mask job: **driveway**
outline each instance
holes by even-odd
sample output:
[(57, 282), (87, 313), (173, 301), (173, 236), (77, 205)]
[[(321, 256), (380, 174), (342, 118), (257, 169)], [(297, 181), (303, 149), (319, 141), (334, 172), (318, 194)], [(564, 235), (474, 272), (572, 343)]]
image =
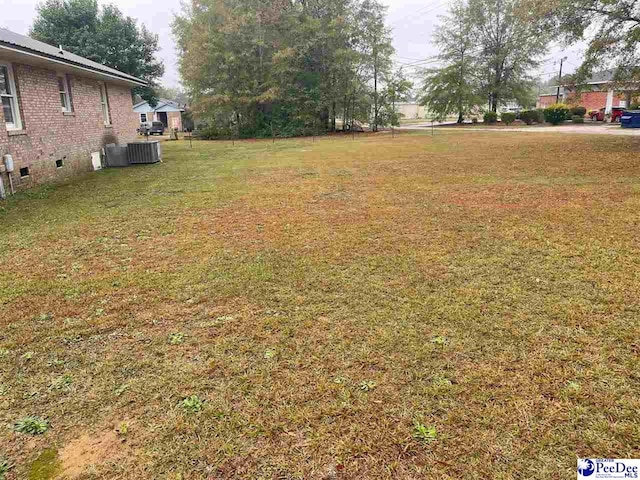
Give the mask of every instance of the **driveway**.
[[(587, 134), (597, 134), (627, 136), (640, 136), (640, 129), (624, 129), (618, 124), (587, 123), (582, 125), (569, 123), (557, 126), (546, 125), (542, 126), (523, 126), (505, 127), (499, 126), (495, 127), (473, 126), (472, 125), (460, 127), (456, 126), (447, 127), (446, 124), (439, 124), (435, 121), (434, 125), (438, 127), (437, 130), (476, 132), (476, 131), (507, 132), (548, 133)], [(431, 128), (431, 122), (404, 126), (400, 129), (417, 130)]]

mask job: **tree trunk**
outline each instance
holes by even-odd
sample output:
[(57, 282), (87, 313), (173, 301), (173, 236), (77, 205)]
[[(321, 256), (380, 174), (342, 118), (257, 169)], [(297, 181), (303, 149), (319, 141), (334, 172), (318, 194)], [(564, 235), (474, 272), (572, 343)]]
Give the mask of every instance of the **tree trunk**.
[(491, 95), (491, 103), (490, 107), (492, 112), (497, 113), (498, 103), (498, 95), (494, 93), (492, 94)]
[(332, 110), (331, 127), (331, 131), (334, 132), (336, 131), (336, 103), (335, 99), (332, 103)]
[(343, 116), (342, 121), (343, 119), (342, 126), (342, 131), (346, 131), (347, 120), (348, 110), (348, 97), (345, 95), (343, 99)]
[(377, 61), (377, 55), (374, 50), (374, 120), (373, 131), (376, 132), (378, 131), (378, 97), (377, 84), (378, 80)]
[(464, 50), (462, 50), (461, 53), (460, 76), (459, 82), (458, 86), (460, 90), (458, 92), (458, 116), (457, 123), (462, 124), (464, 120), (463, 109), (463, 101), (461, 92), (462, 86), (464, 83)]

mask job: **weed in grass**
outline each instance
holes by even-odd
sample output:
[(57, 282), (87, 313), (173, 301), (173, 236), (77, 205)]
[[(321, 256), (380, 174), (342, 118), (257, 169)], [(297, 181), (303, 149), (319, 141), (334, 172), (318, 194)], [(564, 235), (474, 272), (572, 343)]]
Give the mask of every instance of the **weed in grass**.
[(437, 388), (447, 388), (451, 386), (452, 384), (451, 380), (446, 377), (447, 376), (441, 375), (435, 375), (432, 379), (432, 385)]
[(192, 396), (185, 398), (181, 403), (182, 408), (188, 413), (198, 413), (202, 410), (203, 406), (203, 401), (196, 395), (192, 395)]
[(37, 318), (37, 320), (41, 322), (45, 322), (50, 320), (53, 318), (53, 314), (51, 313), (42, 313), (44, 314), (40, 314)]
[(62, 342), (66, 345), (71, 345), (76, 344), (82, 342), (83, 338), (81, 335), (77, 334), (70, 334), (72, 335), (63, 336), (62, 338)]
[(127, 435), (129, 431), (129, 426), (127, 422), (123, 422), (115, 429), (117, 434), (122, 437), (128, 436)]
[(347, 382), (347, 380), (345, 377), (341, 376), (338, 376), (334, 378), (333, 381), (335, 384), (343, 384)]
[(47, 362), (47, 366), (50, 368), (55, 368), (66, 365), (64, 361), (57, 358), (55, 358)]
[(65, 374), (53, 380), (49, 388), (51, 390), (58, 390), (58, 391), (71, 389), (70, 388), (73, 382), (72, 376), (68, 374)]
[(1, 459), (0, 460), (0, 480), (5, 480), (6, 476), (9, 471), (11, 467), (9, 461), (3, 458)]
[(431, 343), (441, 346), (447, 345), (449, 343), (449, 339), (447, 337), (443, 336), (435, 336), (431, 338)]
[(4, 348), (0, 348), (0, 358), (3, 358), (8, 356), (10, 351), (8, 349)]
[(23, 360), (27, 360), (27, 361), (32, 359), (34, 355), (34, 352), (30, 351), (29, 351), (22, 354), (21, 357)]
[(572, 396), (577, 394), (580, 393), (580, 392), (582, 388), (581, 384), (575, 381), (569, 381), (566, 385), (564, 389), (564, 391), (568, 396)]
[(431, 442), (437, 439), (437, 431), (435, 427), (431, 426), (427, 426), (423, 424), (416, 420), (415, 422), (414, 420), (413, 437), (416, 439), (423, 442)]
[(185, 337), (186, 337), (184, 333), (180, 332), (176, 332), (171, 334), (170, 333), (168, 340), (170, 345), (180, 345), (180, 344), (184, 343)]
[(0, 396), (4, 396), (9, 392), (10, 388), (4, 384), (0, 384)]
[(264, 358), (267, 359), (271, 359), (275, 357), (277, 353), (275, 349), (266, 349), (264, 353)]
[(359, 383), (359, 389), (365, 392), (369, 392), (376, 388), (376, 382), (369, 380), (365, 380)]
[(38, 396), (41, 393), (37, 390), (31, 390), (33, 391), (29, 391), (23, 392), (22, 397), (23, 399), (27, 400)]
[(122, 384), (124, 385), (120, 385), (114, 392), (114, 395), (118, 397), (122, 395), (128, 388), (128, 385), (126, 384)]
[(15, 431), (26, 434), (35, 435), (39, 435), (43, 434), (48, 430), (49, 426), (49, 422), (47, 420), (37, 417), (33, 416), (29, 416), (24, 418), (17, 421), (14, 426)]

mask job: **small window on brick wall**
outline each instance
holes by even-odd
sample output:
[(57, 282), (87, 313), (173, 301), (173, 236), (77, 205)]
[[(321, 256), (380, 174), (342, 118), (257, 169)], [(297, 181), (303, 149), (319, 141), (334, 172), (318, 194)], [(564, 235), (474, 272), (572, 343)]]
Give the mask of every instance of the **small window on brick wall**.
[(55, 161), (56, 167), (57, 168), (62, 168), (64, 166), (64, 162), (63, 159), (59, 159)]
[(69, 78), (66, 74), (61, 74), (57, 77), (60, 100), (61, 104), (62, 112), (67, 113), (72, 113), (71, 91), (70, 87)]
[(27, 167), (24, 167), (20, 168), (20, 174), (21, 178), (28, 177), (29, 175), (29, 168)]

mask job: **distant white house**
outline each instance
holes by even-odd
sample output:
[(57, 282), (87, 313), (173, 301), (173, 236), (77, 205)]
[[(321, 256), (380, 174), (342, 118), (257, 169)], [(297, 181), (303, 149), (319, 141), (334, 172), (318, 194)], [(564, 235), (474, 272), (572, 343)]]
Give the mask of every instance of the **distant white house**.
[(426, 112), (425, 107), (417, 103), (395, 103), (395, 112), (401, 114), (403, 119), (422, 119), (426, 118)]
[(158, 103), (155, 107), (151, 107), (147, 101), (140, 102), (134, 105), (133, 109), (139, 116), (140, 122), (155, 121), (159, 121), (163, 123), (166, 128), (174, 128), (179, 131), (183, 131), (182, 114), (185, 110), (184, 106), (174, 101), (163, 99), (159, 99)]

